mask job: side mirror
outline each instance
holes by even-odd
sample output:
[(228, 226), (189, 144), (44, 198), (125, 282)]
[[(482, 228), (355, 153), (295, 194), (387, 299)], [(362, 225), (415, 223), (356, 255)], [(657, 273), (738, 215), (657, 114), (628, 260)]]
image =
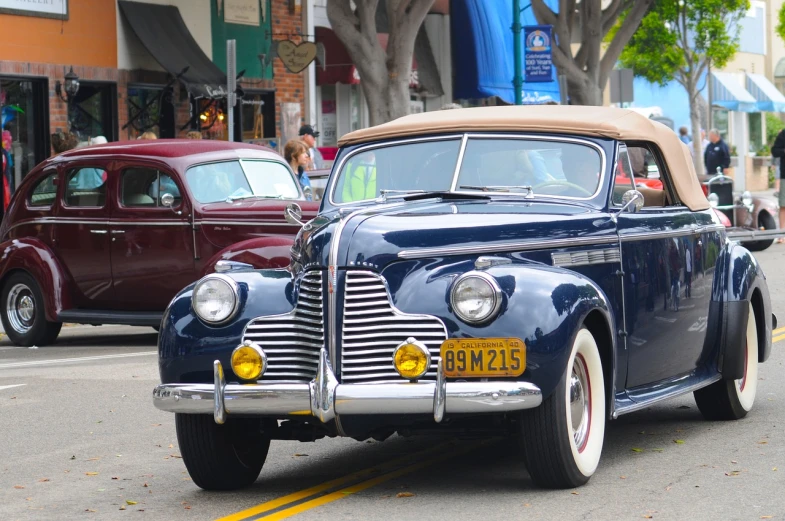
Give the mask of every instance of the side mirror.
[(170, 193), (165, 193), (160, 196), (161, 205), (165, 207), (173, 210), (176, 215), (180, 215), (183, 213), (180, 211), (174, 211), (173, 206), (175, 201), (175, 197)]
[(628, 212), (631, 213), (638, 213), (644, 204), (644, 197), (642, 193), (636, 190), (627, 190), (622, 197), (622, 208), (618, 213), (613, 215), (613, 221), (616, 222), (620, 214)]
[(296, 203), (291, 203), (286, 206), (284, 212), (284, 216), (286, 221), (290, 224), (303, 225), (302, 218), (302, 210), (300, 206)]

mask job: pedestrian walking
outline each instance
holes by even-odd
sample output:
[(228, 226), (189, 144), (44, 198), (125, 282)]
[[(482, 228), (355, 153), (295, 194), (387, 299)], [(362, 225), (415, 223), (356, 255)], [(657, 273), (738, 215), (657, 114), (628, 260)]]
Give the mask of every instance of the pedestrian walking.
[(320, 132), (314, 130), (312, 126), (307, 124), (300, 127), (299, 133), (300, 139), (307, 145), (307, 149), (310, 160), (309, 164), (306, 170), (320, 169), (324, 168), (324, 160), (316, 145), (316, 138), (320, 136)]
[[(284, 146), (284, 157), (295, 173), (298, 181), (301, 187), (306, 194), (306, 200), (312, 200), (312, 192), (310, 180), (306, 173), (306, 166), (310, 163), (310, 158), (308, 154), (308, 147), (303, 141), (297, 140), (291, 140)], [(306, 187), (308, 187), (309, 191), (305, 191)]]
[[(778, 134), (771, 148), (772, 156), (780, 159), (779, 164), (779, 188), (778, 192), (779, 208), (779, 218), (780, 228), (782, 229), (785, 224), (785, 186), (783, 186), (783, 179), (785, 179), (785, 129), (782, 129)], [(785, 242), (783, 238), (778, 238), (776, 243), (781, 243)]]
[(679, 138), (684, 144), (688, 144), (692, 141), (689, 136), (687, 127), (683, 126), (679, 128)]
[(685, 298), (691, 298), (691, 290), (692, 266), (692, 259), (691, 252), (688, 246), (685, 251), (685, 283), (686, 289)]
[[(705, 129), (700, 129), (701, 142), (699, 146), (699, 153), (703, 153), (706, 149), (710, 142), (706, 137)], [(687, 146), (691, 153), (692, 157), (695, 157), (695, 150), (694, 141), (690, 141)]]
[(704, 163), (708, 174), (713, 175), (720, 173), (727, 175), (730, 164), (730, 154), (729, 149), (716, 128), (709, 131), (709, 143), (704, 152)]

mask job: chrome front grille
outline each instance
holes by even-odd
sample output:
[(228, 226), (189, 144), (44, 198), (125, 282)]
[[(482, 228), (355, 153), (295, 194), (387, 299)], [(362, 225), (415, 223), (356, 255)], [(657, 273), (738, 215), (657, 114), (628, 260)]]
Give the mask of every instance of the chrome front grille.
[(387, 381), (403, 381), (392, 366), (392, 355), (395, 348), (410, 336), (426, 344), (431, 354), (431, 368), (421, 380), (435, 380), (437, 364), (440, 356), (440, 345), (447, 337), (447, 331), (442, 321), (433, 316), (404, 314), (393, 307), (384, 280), (374, 273), (363, 271), (348, 271), (346, 277), (342, 334), (341, 381), (348, 383), (371, 383)]
[(300, 281), (297, 303), (293, 311), (288, 314), (259, 317), (248, 323), (243, 339), (258, 343), (268, 356), (268, 367), (261, 380), (286, 380), (307, 382), (315, 378), (320, 349), (324, 344), (322, 293), (322, 272), (312, 271), (306, 273)]

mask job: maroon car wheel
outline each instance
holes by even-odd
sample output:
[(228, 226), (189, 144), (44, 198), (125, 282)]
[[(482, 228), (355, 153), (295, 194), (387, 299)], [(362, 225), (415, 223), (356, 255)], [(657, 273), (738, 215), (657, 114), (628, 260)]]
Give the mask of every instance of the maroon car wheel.
[(2, 293), (1, 315), (3, 327), (9, 338), (14, 344), (27, 347), (35, 345), (41, 346), (53, 343), (61, 330), (61, 323), (47, 321), (44, 312), (44, 300), (39, 287), (35, 280), (28, 273), (18, 272), (8, 278), (3, 286)]

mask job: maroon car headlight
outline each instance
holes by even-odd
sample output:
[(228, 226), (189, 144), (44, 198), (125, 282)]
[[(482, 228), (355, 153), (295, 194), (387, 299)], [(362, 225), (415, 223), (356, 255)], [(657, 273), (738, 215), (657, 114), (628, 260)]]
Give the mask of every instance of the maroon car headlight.
[(708, 200), (711, 206), (711, 207), (716, 208), (719, 204), (719, 198), (717, 194), (715, 193), (710, 193), (707, 197)]
[(218, 274), (213, 274), (205, 277), (198, 282), (194, 288), (192, 296), (192, 307), (196, 315), (205, 322), (216, 325), (227, 321), (234, 316), (238, 308), (238, 288), (234, 280), (227, 276)]

